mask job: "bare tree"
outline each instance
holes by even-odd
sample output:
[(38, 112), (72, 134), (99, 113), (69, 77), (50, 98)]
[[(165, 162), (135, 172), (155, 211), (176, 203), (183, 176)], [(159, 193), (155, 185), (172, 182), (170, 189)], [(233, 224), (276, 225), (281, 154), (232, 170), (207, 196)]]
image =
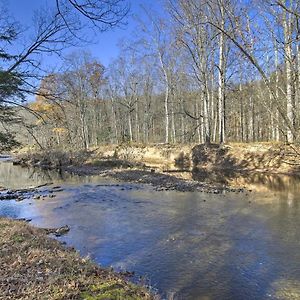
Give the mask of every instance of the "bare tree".
[(72, 22), (70, 24), (69, 15), (73, 13), (75, 17), (78, 16), (81, 20), (87, 21), (86, 25), (91, 25), (95, 27), (101, 31), (105, 31), (122, 23), (128, 13), (130, 8), (129, 4), (127, 0), (108, 0), (110, 1), (102, 0), (55, 0), (56, 4), (57, 13), (62, 19), (65, 24), (72, 33), (76, 35)]

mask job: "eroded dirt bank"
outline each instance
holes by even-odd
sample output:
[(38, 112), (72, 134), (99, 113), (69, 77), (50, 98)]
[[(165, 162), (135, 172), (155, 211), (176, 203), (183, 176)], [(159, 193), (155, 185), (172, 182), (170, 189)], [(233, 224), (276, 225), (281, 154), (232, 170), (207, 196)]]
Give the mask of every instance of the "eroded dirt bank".
[(0, 278), (0, 299), (136, 299), (154, 299), (147, 290), (143, 288), (130, 283), (121, 275), (100, 267), (93, 263), (88, 259), (80, 257), (79, 254), (72, 249), (68, 249), (64, 247), (57, 241), (46, 236), (45, 230), (35, 228), (22, 221), (15, 221), (3, 218), (0, 218), (0, 257), (1, 261)]
[(159, 144), (147, 146), (139, 145), (107, 145), (92, 149), (88, 152), (36, 151), (18, 152), (16, 163), (20, 164), (52, 169), (59, 169), (81, 175), (97, 175), (113, 177), (119, 180), (151, 184), (159, 190), (198, 191), (217, 193), (224, 191), (241, 191), (240, 187), (233, 183), (235, 178), (252, 173), (281, 174), (295, 175), (300, 173), (300, 148), (294, 145), (275, 144), (270, 143), (236, 144), (221, 145), (216, 144), (204, 145), (169, 145)]

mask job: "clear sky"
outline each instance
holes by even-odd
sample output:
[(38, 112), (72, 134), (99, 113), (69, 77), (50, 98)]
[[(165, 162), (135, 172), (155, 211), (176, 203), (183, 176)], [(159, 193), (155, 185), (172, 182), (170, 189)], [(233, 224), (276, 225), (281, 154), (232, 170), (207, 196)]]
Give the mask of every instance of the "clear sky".
[[(136, 24), (134, 17), (136, 15), (143, 20), (143, 11), (140, 6), (150, 7), (154, 10), (161, 12), (163, 0), (129, 0), (131, 7), (131, 11), (128, 20), (127, 25), (121, 28), (117, 28), (108, 32), (102, 33), (97, 37), (98, 42), (84, 48), (91, 51), (92, 54), (99, 59), (101, 63), (107, 66), (111, 60), (118, 55), (118, 44), (121, 39), (125, 39), (131, 35), (135, 28)], [(46, 2), (50, 4), (56, 0), (2, 0), (2, 1), (8, 9), (11, 15), (24, 26), (31, 27), (34, 11)], [(56, 60), (55, 58), (51, 58), (52, 62)], [(69, 49), (68, 51), (73, 51)]]

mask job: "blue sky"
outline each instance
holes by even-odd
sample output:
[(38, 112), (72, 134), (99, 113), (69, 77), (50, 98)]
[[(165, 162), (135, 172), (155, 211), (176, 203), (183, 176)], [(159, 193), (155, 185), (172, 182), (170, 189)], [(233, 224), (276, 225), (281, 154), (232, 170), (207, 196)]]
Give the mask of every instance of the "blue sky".
[[(117, 57), (119, 49), (117, 45), (121, 39), (125, 39), (130, 37), (131, 33), (135, 31), (136, 23), (133, 16), (136, 15), (143, 20), (143, 11), (140, 6), (150, 7), (156, 11), (161, 11), (163, 0), (129, 0), (131, 7), (130, 15), (126, 26), (122, 26), (122, 28), (117, 28), (108, 32), (102, 33), (97, 36), (97, 43), (86, 47), (94, 56), (98, 58), (101, 63), (107, 66), (113, 58)], [(32, 23), (32, 18), (35, 10), (36, 10), (46, 2), (51, 5), (54, 0), (5, 0), (7, 1), (2, 1), (8, 9), (11, 15), (20, 23), (24, 26), (30, 27)], [(53, 57), (47, 58), (51, 64), (57, 63), (57, 58)], [(76, 50), (74, 49), (67, 49), (68, 52)]]

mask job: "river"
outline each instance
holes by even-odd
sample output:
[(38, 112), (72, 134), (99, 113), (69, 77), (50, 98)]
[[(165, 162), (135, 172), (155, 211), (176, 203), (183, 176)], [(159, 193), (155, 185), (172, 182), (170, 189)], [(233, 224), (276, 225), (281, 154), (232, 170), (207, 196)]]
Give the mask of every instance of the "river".
[(68, 224), (71, 229), (67, 235), (57, 238), (70, 246), (74, 246), (83, 256), (88, 255), (101, 266), (111, 266), (117, 270), (135, 271), (134, 281), (140, 279), (148, 283), (165, 298), (191, 300), (202, 299), (300, 299), (300, 179), (287, 177), (257, 176), (252, 178), (240, 179), (239, 183), (250, 184), (257, 190), (250, 193), (226, 193), (218, 195), (204, 193), (155, 191), (151, 186), (128, 183), (119, 183), (113, 180), (99, 177), (80, 177), (13, 166), (11, 162), (0, 162), (0, 186), (15, 188), (34, 186), (50, 181), (63, 187), (64, 191), (57, 193), (57, 197), (40, 200), (28, 199), (20, 202), (10, 201), (0, 201), (0, 215), (15, 218), (32, 218), (31, 224), (41, 227), (58, 227)]

